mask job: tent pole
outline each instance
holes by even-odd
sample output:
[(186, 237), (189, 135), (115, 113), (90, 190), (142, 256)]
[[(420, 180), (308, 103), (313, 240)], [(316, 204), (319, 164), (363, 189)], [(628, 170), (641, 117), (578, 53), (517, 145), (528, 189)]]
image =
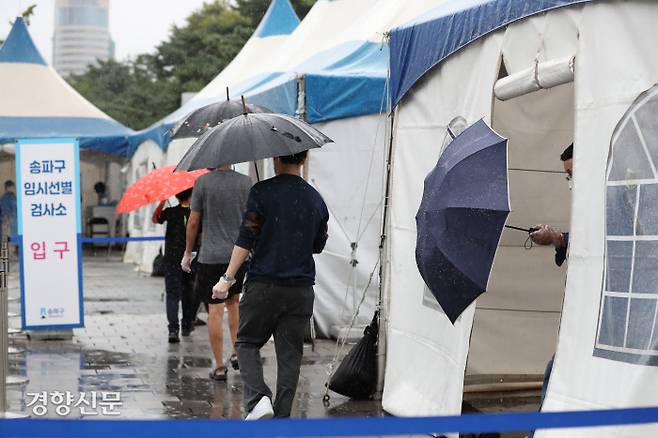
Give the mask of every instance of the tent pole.
[(385, 160), (385, 190), (383, 204), (383, 209), (381, 235), (379, 250), (380, 254), (379, 277), (379, 300), (378, 304), (379, 312), (379, 328), (377, 348), (377, 385), (375, 398), (381, 400), (383, 392), (385, 374), (386, 356), (386, 332), (388, 317), (388, 313), (387, 296), (386, 291), (389, 287), (388, 280), (388, 266), (389, 244), (387, 237), (389, 225), (391, 180), (392, 158), (394, 136), (395, 110), (393, 109), (390, 114), (390, 120), (387, 150)]

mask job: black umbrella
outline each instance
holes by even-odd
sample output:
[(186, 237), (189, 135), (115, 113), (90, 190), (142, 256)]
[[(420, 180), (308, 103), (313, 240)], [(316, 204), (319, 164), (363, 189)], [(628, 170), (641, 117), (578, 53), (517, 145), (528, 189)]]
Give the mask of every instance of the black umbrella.
[(224, 121), (235, 117), (244, 113), (246, 108), (246, 112), (251, 113), (271, 113), (272, 111), (264, 107), (252, 104), (247, 104), (244, 106), (240, 101), (230, 100), (227, 87), (227, 100), (210, 104), (196, 110), (191, 113), (172, 130), (172, 139), (200, 137), (207, 129), (215, 126)]
[(308, 124), (296, 118), (281, 114), (258, 113), (250, 114), (245, 113), (208, 130), (195, 142), (177, 165), (176, 170), (188, 171), (193, 169), (216, 168), (225, 165), (254, 161), (269, 158), (296, 154), (314, 148), (320, 147), (334, 141)]
[(426, 177), (423, 198), (416, 217), (417, 229), (416, 260), (422, 277), (452, 323), (486, 289), (498, 243), (509, 212), (507, 161), (507, 141), (490, 129), (484, 121), (480, 120), (465, 130), (446, 147), (433, 171)]

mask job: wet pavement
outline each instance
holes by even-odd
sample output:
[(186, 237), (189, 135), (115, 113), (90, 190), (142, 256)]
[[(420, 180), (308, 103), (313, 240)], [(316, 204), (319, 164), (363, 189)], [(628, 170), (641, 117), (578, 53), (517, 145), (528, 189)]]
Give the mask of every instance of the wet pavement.
[[(72, 340), (36, 341), (23, 334), (11, 337), (10, 345), (24, 349), (24, 353), (9, 355), (10, 374), (29, 377), (28, 385), (8, 387), (8, 398), (12, 411), (45, 418), (119, 418), (124, 419), (183, 418), (243, 418), (242, 387), (239, 372), (229, 371), (228, 382), (215, 382), (208, 378), (212, 363), (206, 326), (200, 326), (188, 337), (182, 337), (179, 344), (168, 344), (162, 278), (149, 277), (134, 271), (132, 266), (102, 257), (89, 257), (84, 262), (85, 328), (75, 330)], [(306, 343), (300, 380), (292, 415), (299, 418), (312, 418), (346, 416), (380, 416), (384, 414), (378, 401), (353, 401), (332, 392), (329, 405), (323, 404), (324, 386), (335, 351), (335, 341), (317, 339), (314, 346)], [(538, 401), (537, 391), (531, 391), (510, 396), (497, 394), (467, 394), (464, 405), (465, 412), (482, 411), (536, 410)], [(266, 381), (274, 388), (276, 367), (273, 343), (269, 342), (262, 351)], [(12, 268), (9, 298), (20, 296), (17, 276)], [(82, 393), (98, 397), (95, 406), (80, 398)], [(10, 301), (10, 311), (20, 313), (19, 302)], [(37, 396), (45, 391), (50, 399), (46, 406)], [(227, 327), (225, 329), (225, 355), (230, 352)], [(120, 404), (111, 409), (111, 398), (118, 393)], [(20, 319), (14, 316), (10, 321), (10, 327), (19, 327)], [(36, 415), (34, 407), (41, 404), (46, 407), (37, 411), (40, 415)], [(68, 395), (74, 399), (68, 403), (60, 401)], [(60, 399), (51, 400), (56, 392), (61, 393)], [(510, 434), (505, 437), (517, 437), (525, 434)], [(59, 407), (67, 403), (71, 409)], [(206, 314), (201, 312), (200, 317), (205, 320)]]

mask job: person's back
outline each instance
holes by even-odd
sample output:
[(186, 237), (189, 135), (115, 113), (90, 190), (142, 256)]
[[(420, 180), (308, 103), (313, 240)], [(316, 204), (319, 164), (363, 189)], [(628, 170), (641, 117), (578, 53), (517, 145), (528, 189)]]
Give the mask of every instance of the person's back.
[[(192, 188), (176, 194), (179, 204), (172, 207), (164, 208), (167, 201), (162, 201), (155, 210), (152, 216), (152, 223), (166, 224), (165, 242), (164, 267), (166, 298), (166, 308), (168, 324), (168, 342), (173, 343), (179, 342), (178, 332), (181, 327), (183, 336), (189, 336), (193, 328), (193, 319), (196, 313), (194, 306), (195, 301), (192, 292), (192, 276), (182, 270), (179, 264), (185, 249), (186, 227), (190, 212), (189, 199), (192, 193)], [(182, 302), (183, 317), (180, 323), (178, 317), (179, 302)]]
[(231, 170), (214, 171), (199, 177), (195, 185), (192, 200), (192, 210), (201, 213), (201, 221), (203, 228), (199, 258), (199, 262), (207, 264), (225, 264), (229, 262), (232, 248), (236, 240), (251, 183), (251, 178)]
[[(232, 248), (238, 236), (243, 213), (251, 186), (251, 179), (225, 166), (199, 177), (195, 184), (192, 198), (190, 219), (187, 228), (187, 241), (182, 263), (184, 270), (188, 270), (192, 251), (200, 226), (202, 226), (201, 245), (199, 253), (195, 288), (197, 295), (208, 305), (208, 328), (210, 344), (215, 357), (216, 367), (210, 374), (210, 378), (217, 380), (226, 380), (227, 367), (223, 366), (223, 324), (224, 306), (228, 307), (229, 327), (232, 343), (236, 341), (237, 335), (239, 296), (242, 290), (242, 282), (247, 266), (241, 267), (236, 275), (238, 280), (227, 297), (219, 299), (212, 296), (212, 288), (226, 271), (231, 255)], [(228, 359), (234, 369), (239, 369), (237, 356), (234, 352)]]
[[(240, 304), (240, 324), (236, 347), (242, 373), (244, 403), (248, 420), (263, 418), (290, 416), (298, 380), (303, 352), (304, 335), (313, 311), (315, 274), (313, 254), (322, 252), (327, 239), (328, 210), (319, 193), (301, 178), (301, 169), (308, 153), (302, 152), (294, 155), (274, 158), (275, 177), (257, 184), (250, 191), (245, 214), (229, 265), (212, 293), (224, 297), (234, 281), (238, 268), (251, 252), (252, 256), (245, 292)], [(277, 360), (277, 382), (276, 399), (272, 405), (272, 392), (263, 379), (260, 349), (273, 335)]]
[[(327, 207), (319, 193), (298, 175), (283, 174), (259, 183), (252, 188), (251, 198), (252, 202), (247, 207), (247, 215), (243, 226), (250, 227), (249, 234), (256, 236), (253, 243), (253, 253), (249, 271), (250, 281), (261, 281), (283, 286), (312, 286), (315, 281), (315, 266), (312, 254), (323, 250), (325, 233), (320, 228), (325, 227), (328, 217)], [(237, 244), (244, 243), (245, 233), (241, 233), (242, 240), (238, 239)]]

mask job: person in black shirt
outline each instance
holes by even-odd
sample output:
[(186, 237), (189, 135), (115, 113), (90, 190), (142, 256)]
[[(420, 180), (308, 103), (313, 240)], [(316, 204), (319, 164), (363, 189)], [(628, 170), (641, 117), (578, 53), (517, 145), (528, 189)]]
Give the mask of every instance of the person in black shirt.
[(178, 206), (164, 208), (166, 201), (162, 201), (153, 213), (152, 222), (161, 224), (166, 223), (164, 264), (166, 299), (166, 307), (169, 333), (168, 340), (170, 344), (179, 342), (178, 302), (182, 302), (183, 317), (181, 323), (181, 332), (182, 336), (188, 336), (193, 328), (193, 324), (197, 303), (193, 294), (193, 279), (192, 274), (183, 271), (180, 264), (186, 246), (186, 227), (190, 212), (189, 200), (193, 189), (189, 189), (175, 195), (179, 202)]
[[(305, 162), (307, 153), (303, 152), (299, 154), (274, 158), (275, 177), (258, 183), (250, 190), (246, 210), (228, 268), (213, 290), (213, 294), (219, 298), (225, 297), (240, 267), (251, 251), (247, 282), (240, 306), (240, 318), (236, 348), (240, 365), (247, 420), (275, 417), (289, 417), (299, 377), (305, 331), (313, 310), (315, 274), (314, 254), (323, 251), (327, 238), (328, 210), (320, 194), (300, 176), (301, 165)], [(276, 398), (272, 406), (272, 392), (264, 382), (260, 350), (273, 334), (277, 359), (277, 379)]]

